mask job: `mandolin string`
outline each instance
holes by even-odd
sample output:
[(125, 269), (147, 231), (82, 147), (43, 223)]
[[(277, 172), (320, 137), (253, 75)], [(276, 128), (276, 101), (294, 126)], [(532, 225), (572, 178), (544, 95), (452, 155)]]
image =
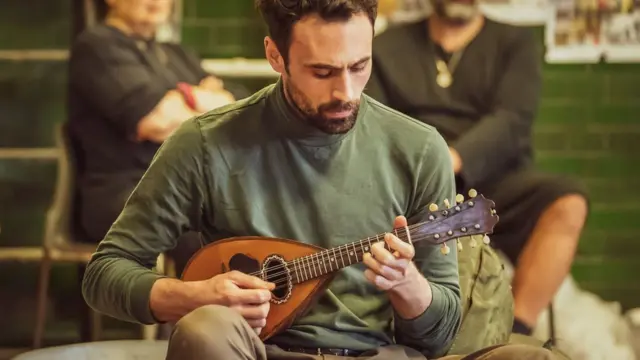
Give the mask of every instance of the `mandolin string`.
[[(334, 248), (330, 249), (322, 250), (325, 251), (330, 251), (334, 253), (334, 255), (337, 250), (341, 256), (345, 254), (341, 251), (347, 249), (347, 254), (348, 256), (349, 247), (360, 246), (365, 241), (369, 241), (375, 239), (382, 238), (382, 240), (377, 240), (377, 242), (384, 240), (384, 235), (389, 232), (385, 232), (368, 237), (364, 239), (358, 240), (351, 243), (344, 244)], [(303, 258), (311, 257), (307, 261), (321, 253), (321, 252), (306, 256), (286, 262), (286, 265), (282, 265), (276, 266), (269, 270), (281, 269), (288, 266), (293, 265), (296, 260), (299, 262), (303, 262)], [(430, 221), (426, 221), (406, 226), (410, 231), (415, 229), (424, 225)], [(406, 232), (404, 230), (404, 235), (400, 236), (396, 235), (403, 241), (407, 241)], [(260, 275), (263, 271), (258, 271), (249, 274), (249, 275), (256, 276)], [(412, 235), (411, 239), (417, 241), (425, 239), (427, 237), (421, 238), (414, 238)], [(402, 228), (394, 229), (393, 230), (397, 235), (397, 229), (405, 229), (401, 227)], [(432, 221), (430, 223), (436, 223), (439, 221)], [(436, 219), (441, 221), (441, 218)], [(281, 275), (282, 273), (277, 274)]]
[[(275, 287), (272, 291), (274, 291), (286, 288), (288, 285), (289, 280), (286, 278), (278, 280), (277, 280), (273, 282), (276, 286)], [(311, 276), (308, 280), (309, 280), (316, 277), (312, 276)], [(306, 281), (307, 280), (303, 280), (302, 282)], [(308, 269), (309, 269), (309, 267), (305, 268)]]
[[(271, 271), (275, 270), (286, 269), (274, 274), (268, 274), (272, 277), (280, 276), (292, 271), (290, 266), (294, 266), (293, 272), (297, 270), (306, 274), (310, 274), (309, 279), (317, 276), (318, 271), (323, 272), (319, 265), (323, 265), (326, 269), (325, 253), (327, 258), (336, 257), (339, 255), (341, 259), (346, 255), (350, 258), (349, 251), (355, 250), (357, 259), (359, 254), (356, 245), (361, 251), (365, 241), (376, 243), (384, 241), (384, 233), (351, 243), (341, 245), (335, 248), (325, 250), (287, 262), (283, 265), (279, 265), (269, 269)], [(411, 240), (415, 242), (423, 240), (432, 236), (432, 233), (427, 235), (411, 236)], [(401, 234), (396, 233), (398, 229), (394, 229), (395, 235), (401, 240), (407, 242), (409, 237), (406, 236), (406, 231)], [(258, 276), (262, 275), (263, 270), (251, 273), (248, 275)], [(411, 231), (422, 224), (416, 224), (408, 227)]]
[[(275, 266), (268, 270), (278, 270), (286, 268), (288, 269), (275, 274), (270, 274), (270, 276), (279, 276), (291, 271), (292, 270), (288, 268), (293, 265), (296, 269), (308, 270), (311, 274), (311, 270), (317, 265), (324, 263), (324, 257), (322, 253), (327, 252), (327, 257), (336, 257), (338, 256), (343, 257), (344, 255), (349, 256), (350, 247), (357, 251), (356, 246), (362, 249), (363, 242), (367, 241), (375, 243), (384, 241), (384, 235), (382, 235), (382, 239), (379, 240), (380, 234), (352, 243), (344, 244), (334, 248), (320, 251), (316, 253), (289, 261), (282, 265)], [(263, 270), (251, 273), (248, 275), (257, 276), (262, 275)], [(408, 241), (406, 235), (395, 235), (403, 241)], [(412, 236), (412, 240), (419, 241), (421, 238), (414, 239)]]
[[(303, 271), (310, 274), (309, 278), (307, 280), (318, 277), (318, 269), (322, 274), (322, 270), (320, 267), (316, 267), (317, 270), (312, 272), (312, 265), (315, 266), (320, 264), (316, 262), (314, 263), (309, 262), (310, 264), (308, 267), (306, 264), (302, 267), (298, 267), (292, 271), (289, 269), (290, 272), (295, 272), (298, 279), (301, 277), (297, 275)], [(281, 289), (284, 286), (289, 282), (289, 278), (283, 278), (281, 279), (277, 279), (272, 283), (276, 284), (275, 290)], [(270, 274), (270, 276), (277, 276), (282, 275), (287, 273), (287, 271), (285, 271), (275, 274)], [(429, 235), (421, 236), (417, 237), (417, 241), (427, 238)], [(356, 263), (350, 263), (348, 266), (355, 264)], [(326, 273), (321, 275), (319, 276), (326, 275)], [(359, 253), (360, 257), (363, 255)], [(304, 280), (300, 282), (307, 281)]]
[[(319, 252), (289, 261), (282, 265), (275, 266), (269, 269), (270, 271), (283, 269), (283, 271), (273, 274), (269, 276), (279, 276), (291, 271), (290, 266), (294, 265), (294, 270), (301, 269), (306, 272), (308, 270), (310, 275), (316, 268), (321, 271), (320, 265), (325, 264), (324, 253), (330, 258), (338, 255), (342, 258), (345, 254), (343, 250), (347, 250), (346, 255), (349, 256), (349, 247), (352, 247), (356, 252), (356, 259), (358, 255), (356, 247), (357, 245), (361, 251), (365, 241), (372, 242), (377, 242), (384, 241), (385, 232), (346, 244), (341, 245), (335, 248), (323, 250)], [(404, 231), (402, 235), (398, 235), (398, 229), (403, 230), (407, 229), (409, 233), (416, 228), (424, 226), (428, 223), (433, 225), (450, 217), (441, 217), (437, 216), (435, 220), (428, 220), (407, 226), (406, 228), (402, 227), (394, 229), (395, 235), (403, 241), (408, 241), (407, 231)], [(416, 237), (410, 234), (411, 240), (416, 242), (426, 239), (434, 234), (421, 235)], [(264, 272), (261, 270), (248, 274), (254, 276), (260, 276)], [(456, 211), (458, 214), (466, 209)], [(309, 265), (305, 264), (305, 260)], [(317, 275), (318, 271), (314, 271)]]

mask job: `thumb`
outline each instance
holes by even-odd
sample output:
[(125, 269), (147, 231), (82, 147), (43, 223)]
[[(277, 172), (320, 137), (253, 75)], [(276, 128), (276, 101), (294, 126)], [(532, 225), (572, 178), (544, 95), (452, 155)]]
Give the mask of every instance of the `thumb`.
[(229, 278), (238, 286), (243, 288), (258, 289), (264, 289), (271, 290), (275, 288), (275, 284), (268, 282), (264, 281), (257, 277), (243, 273), (239, 271), (233, 271), (229, 273)]

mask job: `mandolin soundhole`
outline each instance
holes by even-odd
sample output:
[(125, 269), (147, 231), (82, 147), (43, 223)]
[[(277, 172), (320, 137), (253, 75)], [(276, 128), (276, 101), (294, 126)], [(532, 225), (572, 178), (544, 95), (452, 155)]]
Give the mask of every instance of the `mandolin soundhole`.
[(273, 282), (276, 286), (272, 292), (273, 296), (271, 302), (277, 304), (281, 304), (287, 301), (291, 294), (292, 287), (291, 274), (285, 260), (280, 255), (270, 255), (263, 263), (262, 270), (265, 281)]

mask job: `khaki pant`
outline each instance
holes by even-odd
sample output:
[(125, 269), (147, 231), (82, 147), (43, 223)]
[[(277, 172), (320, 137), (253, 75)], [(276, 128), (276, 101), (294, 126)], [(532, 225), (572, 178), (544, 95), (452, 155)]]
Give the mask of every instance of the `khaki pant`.
[[(287, 352), (275, 346), (263, 344), (255, 333), (238, 313), (232, 310), (222, 306), (211, 305), (199, 308), (181, 319), (175, 326), (169, 342), (167, 360), (279, 360), (428, 360), (420, 353), (412, 349), (397, 345), (384, 347), (370, 355), (356, 357), (350, 357), (327, 355), (314, 355), (301, 353)], [(442, 357), (437, 360), (550, 360), (555, 359), (553, 354), (544, 348), (528, 345), (516, 345), (512, 344), (484, 350), (464, 356), (454, 355)]]

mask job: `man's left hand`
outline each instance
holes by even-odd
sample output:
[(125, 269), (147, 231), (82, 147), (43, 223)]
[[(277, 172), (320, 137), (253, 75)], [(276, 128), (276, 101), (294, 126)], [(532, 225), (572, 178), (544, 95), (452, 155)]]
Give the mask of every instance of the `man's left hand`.
[[(363, 263), (369, 267), (365, 271), (365, 277), (380, 289), (389, 293), (392, 304), (398, 313), (404, 318), (413, 318), (424, 312), (431, 302), (431, 289), (428, 282), (416, 267), (412, 260), (415, 254), (415, 250), (412, 244), (402, 240), (392, 234), (386, 234), (383, 242), (379, 242), (371, 246), (371, 251), (363, 255)], [(404, 233), (404, 227), (408, 225), (405, 216), (397, 216), (394, 222), (394, 229), (403, 229), (400, 234)], [(384, 248), (385, 243), (391, 251)]]
[[(388, 291), (405, 284), (412, 278), (407, 274), (413, 271), (417, 271), (412, 262), (415, 252), (413, 245), (407, 242), (401, 240), (393, 234), (387, 233), (384, 238), (384, 242), (379, 242), (372, 245), (369, 253), (365, 253), (363, 257), (363, 262), (369, 267), (365, 272), (366, 278), (382, 290)], [(407, 222), (404, 216), (400, 216), (395, 219), (394, 225), (394, 229), (406, 227)], [(391, 251), (384, 248), (385, 243)]]

